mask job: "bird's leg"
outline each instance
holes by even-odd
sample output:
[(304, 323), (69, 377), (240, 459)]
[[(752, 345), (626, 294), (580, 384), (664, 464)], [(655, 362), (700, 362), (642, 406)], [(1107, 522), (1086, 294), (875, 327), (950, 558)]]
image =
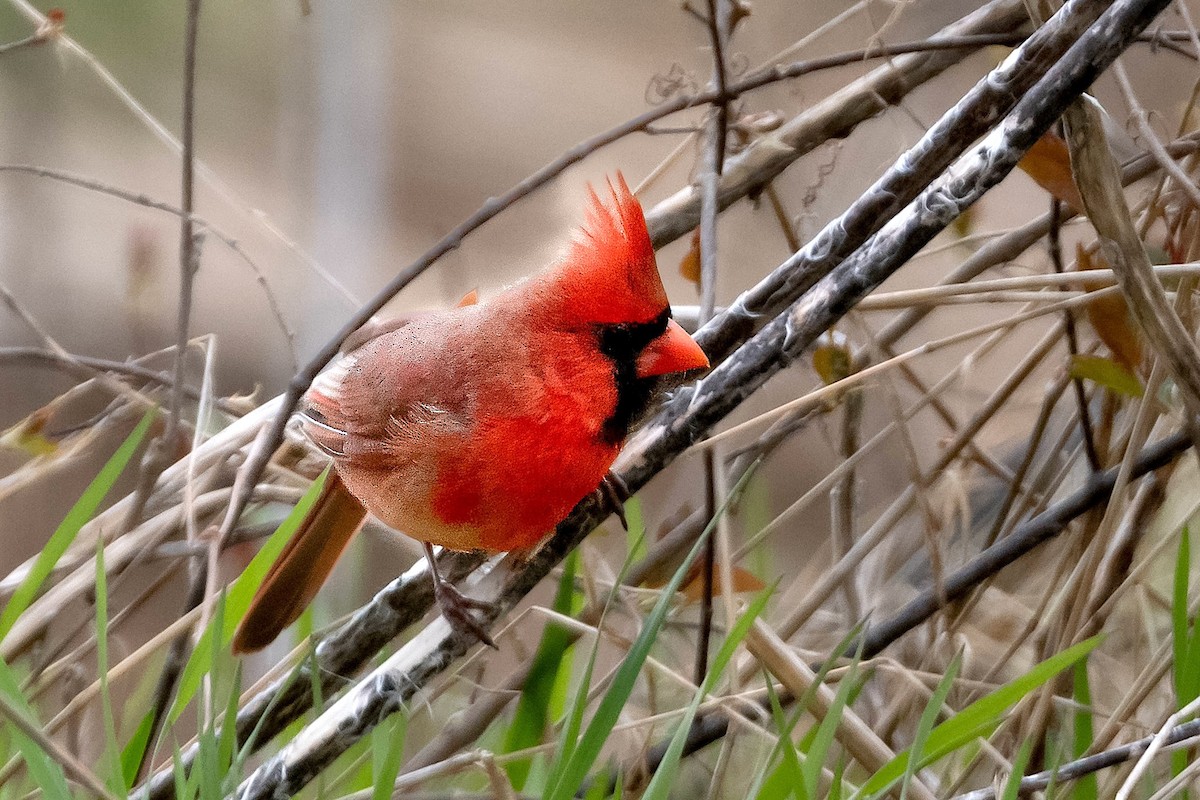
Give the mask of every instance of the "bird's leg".
[(470, 613), (469, 609), (492, 611), (495, 605), (489, 602), (465, 596), (452, 584), (442, 577), (438, 569), (431, 543), (423, 542), (424, 550), (429, 565), (434, 586), (434, 595), (442, 614), (454, 629), (468, 631), (485, 644), (495, 649), (499, 649), (487, 631)]
[(596, 492), (602, 504), (610, 509), (617, 517), (625, 530), (630, 530), (624, 511), (624, 503), (630, 496), (629, 489), (623, 480), (616, 474), (609, 470), (598, 486)]

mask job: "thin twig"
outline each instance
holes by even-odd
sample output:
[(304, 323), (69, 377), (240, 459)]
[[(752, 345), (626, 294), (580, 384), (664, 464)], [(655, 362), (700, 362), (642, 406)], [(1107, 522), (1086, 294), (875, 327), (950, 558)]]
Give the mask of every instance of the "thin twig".
[[(25, 347), (0, 347), (0, 361), (27, 362), (40, 362), (57, 367), (78, 378), (93, 378), (96, 372), (105, 372), (128, 376), (167, 388), (172, 385), (173, 377), (167, 373), (150, 369), (128, 361), (122, 362), (71, 353), (63, 354), (49, 348)], [(222, 399), (217, 399), (213, 402), (220, 411), (233, 417), (240, 417), (245, 410)], [(185, 385), (182, 390), (189, 399), (199, 400), (199, 392), (194, 386)]]
[[(199, 267), (200, 249), (192, 218), (194, 203), (193, 185), (195, 170), (194, 154), (196, 57), (201, 0), (188, 0), (185, 31), (181, 152), (182, 166), (180, 216), (180, 282), (176, 337), (175, 384), (171, 397), (166, 430), (157, 444), (163, 449), (156, 450), (152, 447), (149, 453), (163, 455), (162, 461), (155, 459), (143, 464), (143, 485), (151, 484), (170, 462), (167, 450), (174, 450), (182, 412), (182, 390), (194, 279)], [(190, 642), (187, 635), (179, 635), (173, 642), (155, 687), (148, 746), (144, 751), (136, 772), (139, 778), (143, 776), (151, 761), (176, 683), (186, 661)], [(191, 586), (181, 615), (186, 615), (201, 602), (203, 589), (207, 584), (207, 563), (203, 558), (190, 561)], [(189, 474), (195, 462), (189, 457)], [(133, 513), (141, 512), (135, 502)], [(189, 488), (185, 485), (185, 497)]]
[[(1093, 472), (1098, 471), (1102, 468), (1102, 463), (1096, 448), (1089, 410), (1082, 377), (1074, 376), (1072, 381), (1078, 417), (1088, 461)], [(1050, 226), (1048, 240), (1048, 249), (1055, 274), (1064, 274), (1064, 268), (1060, 235), (1062, 204), (1057, 198), (1052, 197), (1050, 205)], [(1075, 359), (1080, 351), (1073, 312), (1066, 312), (1064, 316), (1064, 328), (1069, 358)], [(1059, 291), (1066, 291), (1065, 284)]]
[[(186, 214), (180, 207), (150, 197), (142, 193), (129, 191), (99, 180), (66, 171), (41, 166), (20, 164), (0, 164), (0, 173), (26, 174), (63, 183), (123, 200), (129, 203), (169, 213), (179, 217), (187, 216), (193, 223), (213, 236), (245, 263), (249, 267), (262, 291), (277, 325), (287, 341), (293, 368), (298, 367), (297, 356), (295, 349), (295, 333), (287, 321), (278, 298), (262, 270), (239, 241), (195, 213)], [(353, 297), (346, 297), (353, 303)]]
[[(713, 59), (713, 82), (719, 97), (710, 110), (706, 135), (706, 159), (701, 171), (701, 207), (700, 224), (701, 298), (699, 319), (703, 325), (712, 317), (716, 303), (717, 265), (717, 190), (724, 167), (729, 111), (727, 95), (726, 49), (732, 18), (728, 0), (707, 0), (708, 14), (706, 22)], [(702, 587), (700, 628), (696, 646), (694, 681), (697, 686), (703, 684), (707, 672), (709, 647), (712, 625), (716, 544), (715, 537), (709, 537), (705, 545), (701, 566)], [(711, 450), (706, 452), (704, 460), (706, 514), (712, 519), (719, 504), (716, 492), (716, 462)]]
[[(1026, 776), (1020, 781), (1019, 790), (1022, 795), (1030, 794), (1064, 782), (1073, 781), (1085, 776), (1137, 758), (1147, 751), (1157, 739), (1158, 735), (1145, 737), (1130, 743), (1072, 761), (1053, 769)], [(1169, 747), (1194, 745), (1193, 740), (1200, 736), (1200, 721), (1190, 721), (1170, 730), (1165, 737), (1165, 744)], [(986, 788), (955, 796), (952, 800), (994, 800), (997, 796), (995, 788)]]

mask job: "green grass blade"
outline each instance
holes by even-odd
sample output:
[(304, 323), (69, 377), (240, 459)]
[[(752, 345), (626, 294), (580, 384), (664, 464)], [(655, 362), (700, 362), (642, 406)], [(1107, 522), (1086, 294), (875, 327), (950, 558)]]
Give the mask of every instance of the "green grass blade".
[[(548, 796), (550, 800), (570, 800), (581, 785), (599, 754), (637, 682), (641, 669), (664, 622), (675, 595), (679, 590), (688, 572), (728, 505), (728, 499), (718, 510), (661, 593), (659, 598), (624, 660), (618, 668), (610, 685), (578, 743), (571, 751)], [(742, 476), (731, 492), (733, 496), (755, 470), (752, 466)]]
[(791, 720), (787, 720), (774, 688), (772, 680), (768, 677), (766, 683), (769, 705), (778, 735), (769, 764), (773, 761), (776, 754), (780, 757), (779, 762), (762, 782), (754, 796), (756, 800), (784, 800), (795, 793), (800, 800), (808, 800), (806, 783), (799, 753), (792, 739), (792, 732), (804, 712), (802, 704)]
[(1187, 527), (1184, 527), (1180, 538), (1174, 576), (1172, 611), (1172, 622), (1176, 693), (1179, 700), (1181, 678), (1180, 669), (1185, 661), (1189, 636), (1188, 601), (1190, 569), (1190, 539)]
[(225, 591), (224, 612), (219, 619), (215, 616), (199, 639), (182, 672), (176, 697), (167, 718), (169, 726), (174, 724), (195, 695), (203, 678), (212, 669), (214, 646), (224, 648), (231, 642), (237, 623), (245, 616), (255, 592), (278, 556), (299, 527), (317, 498), (329, 471), (329, 467), (313, 483), (278, 528), (267, 540), (240, 576)]
[(154, 719), (154, 713), (151, 709), (142, 719), (122, 751), (121, 756), (121, 766), (123, 779), (126, 787), (132, 787), (143, 760), (145, 756)]
[[(73, 800), (63, 767), (55, 760), (36, 742), (9, 722), (5, 725), (21, 756), (26, 763), (30, 775), (46, 800)], [(4, 661), (0, 659), (0, 691), (14, 710), (38, 727), (37, 717), (22, 693), (16, 676)]]
[(643, 560), (647, 553), (647, 549), (643, 514), (640, 500), (636, 496), (632, 496), (624, 504), (624, 511), (628, 526), (626, 534), (628, 559), (632, 562)]
[(235, 770), (241, 770), (251, 754), (255, 752), (264, 726), (276, 707), (277, 701), (288, 694), (291, 686), (298, 680), (306, 661), (302, 658), (291, 669), (280, 686), (279, 690), (268, 704), (263, 713), (235, 756), (231, 769)]
[(108, 682), (108, 596), (103, 541), (98, 539), (95, 560), (95, 614), (97, 669), (105, 746), (101, 762), (106, 783), (116, 796), (125, 797), (129, 786), (124, 779), (120, 749), (117, 739), (115, 718), (113, 712)]
[(174, 796), (175, 800), (194, 800), (196, 789), (196, 777), (198, 770), (190, 770), (185, 767), (178, 746), (174, 745), (172, 753), (172, 760), (175, 791)]
[[(573, 639), (572, 634), (551, 620), (546, 625), (519, 700), (512, 722), (507, 730), (502, 753), (510, 753), (532, 747), (542, 742), (551, 713), (551, 705), (556, 684), (560, 683), (560, 676), (569, 670), (569, 662), (564, 659)], [(570, 616), (575, 592), (575, 578), (578, 565), (578, 554), (575, 550), (564, 561), (564, 567), (552, 606), (555, 611)], [(514, 789), (519, 792), (524, 789), (533, 759), (521, 759), (506, 763), (505, 768)]]
[(844, 755), (840, 755), (835, 763), (830, 789), (826, 800), (840, 800), (842, 795), (844, 776), (846, 765), (846, 759)]
[(89, 521), (126, 467), (144, 438), (158, 410), (150, 409), (81, 495), (39, 553), (28, 573), (15, 590), (0, 616), (0, 640), (7, 636), (18, 618), (26, 610), (53, 569), (75, 539), (83, 525)]
[(715, 690), (717, 683), (734, 654), (756, 619), (760, 616), (775, 588), (771, 586), (759, 594), (737, 621), (714, 658), (704, 680), (687, 708), (655, 773), (643, 795), (643, 800), (667, 800), (669, 791), (674, 782), (682, 752), (693, 721), (703, 700)]
[(620, 792), (621, 784), (619, 780), (614, 782), (610, 778), (610, 771), (607, 769), (601, 769), (583, 795), (583, 800), (605, 800), (609, 795), (609, 790), (610, 786), (615, 784), (617, 793)]
[[(811, 742), (806, 749), (802, 769), (806, 793), (809, 798), (816, 798), (819, 792), (822, 768), (834, 741), (838, 727), (855, 690), (861, 653), (861, 649), (855, 655), (850, 664), (848, 673), (839, 684), (834, 700), (815, 731)], [(811, 687), (814, 691), (819, 687), (820, 683), (814, 681)]]
[[(1190, 535), (1185, 527), (1181, 537), (1176, 566), (1171, 616), (1173, 636), (1173, 680), (1178, 707), (1182, 707), (1200, 696), (1200, 637), (1195, 622), (1189, 615)], [(1178, 761), (1180, 755), (1186, 757), (1185, 751), (1177, 751), (1172, 761)]]
[[(839, 663), (841, 653), (845, 653), (852, 643), (860, 640), (864, 623), (859, 623), (833, 648), (822, 662), (813, 680), (802, 695), (793, 704), (798, 710), (790, 721), (785, 721), (782, 710), (775, 695), (769, 677), (767, 681), (767, 688), (776, 725), (779, 732), (776, 745), (768, 763), (772, 763), (777, 755), (782, 755), (782, 760), (768, 775), (754, 794), (756, 800), (781, 800), (791, 794), (794, 786), (797, 792), (806, 792), (807, 785), (797, 749), (791, 738), (792, 731), (803, 715), (831, 669)], [(810, 753), (819, 731), (814, 728), (805, 738), (801, 749)], [(846, 685), (852, 685), (855, 681), (849, 681)]]
[(242, 661), (235, 662), (232, 679), (226, 689), (227, 695), (225, 708), (218, 739), (220, 759), (226, 774), (224, 784), (225, 794), (232, 793), (240, 779), (239, 769), (241, 765), (236, 762), (237, 748), (237, 717), (242, 679)]
[(581, 785), (600, 752), (635, 686), (642, 667), (654, 641), (665, 620), (671, 603), (693, 561), (700, 553), (702, 543), (707, 540), (707, 531), (698, 540), (681, 567), (662, 591), (660, 597), (628, 654), (617, 671), (608, 690), (602, 699), (591, 721), (567, 760), (549, 796), (550, 800), (570, 800)]
[(920, 767), (928, 740), (961, 668), (962, 659), (960, 652), (952, 659), (945, 673), (938, 683), (919, 719), (902, 780), (901, 791), (901, 800), (905, 800), (908, 788)]
[[(558, 785), (561, 781), (568, 765), (572, 763), (575, 752), (578, 746), (583, 717), (589, 693), (600, 641), (598, 636), (591, 650), (580, 679), (580, 686), (572, 699), (565, 718), (559, 741), (559, 756), (555, 761), (546, 781), (547, 790), (542, 795), (547, 797), (550, 789)], [(604, 614), (599, 625), (603, 625)], [(630, 563), (626, 558), (626, 566)]]
[[(1074, 713), (1073, 758), (1082, 758), (1092, 745), (1094, 734), (1094, 725), (1089, 680), (1086, 660), (1074, 664), (1073, 692), (1076, 703), (1076, 709)], [(1076, 781), (1073, 796), (1076, 800), (1098, 800), (1098, 782), (1095, 774), (1086, 774)]]
[[(1038, 664), (1028, 672), (964, 708), (952, 718), (934, 728), (926, 743), (926, 752), (918, 768), (926, 766), (998, 725), (1007, 709), (1060, 673), (1086, 657), (1100, 644), (1102, 637), (1097, 636), (1073, 646)], [(880, 794), (901, 779), (907, 767), (909, 757), (908, 750), (899, 754), (872, 776), (859, 790), (859, 794), (868, 796)]]
[(392, 714), (371, 733), (372, 745), (372, 800), (390, 800), (395, 782), (402, 764), (407, 730), (407, 714)]
[(1019, 800), (1021, 782), (1024, 777), (1032, 751), (1033, 739), (1026, 739), (1022, 744), (1014, 761), (1011, 773), (1006, 781), (1004, 788), (999, 800)]
[[(558, 784), (578, 745), (583, 716), (585, 711), (601, 638), (597, 637), (591, 649), (581, 677), (579, 689), (573, 693), (564, 721), (559, 739), (558, 753), (546, 778), (542, 796), (548, 796), (550, 788)], [(612, 601), (632, 564), (631, 559), (627, 556), (622, 565), (612, 591), (602, 610), (597, 629), (602, 629)], [(631, 547), (631, 551), (637, 548)]]

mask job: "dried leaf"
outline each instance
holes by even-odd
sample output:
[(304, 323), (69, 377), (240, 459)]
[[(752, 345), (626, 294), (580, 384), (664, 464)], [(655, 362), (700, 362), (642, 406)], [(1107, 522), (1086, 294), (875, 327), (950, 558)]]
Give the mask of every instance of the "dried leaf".
[[(765, 583), (752, 573), (742, 567), (733, 566), (732, 571), (733, 593), (754, 592), (760, 591), (766, 587)], [(703, 581), (698, 568), (694, 570), (697, 574), (693, 577), (689, 575), (689, 581), (681, 591), (690, 603), (700, 602), (703, 597)], [(722, 581), (721, 570), (717, 569), (714, 573), (713, 590), (714, 595), (718, 596), (724, 592)]]
[[(735, 565), (732, 569), (733, 593), (761, 591), (767, 585), (752, 572)], [(701, 601), (703, 594), (703, 577), (701, 573), (701, 566), (698, 562), (692, 566), (685, 578), (684, 587), (680, 590), (689, 603)], [(666, 581), (661, 574), (645, 579), (641, 585), (646, 588), (659, 589), (666, 585), (670, 576), (668, 572)], [(723, 591), (723, 586), (720, 568), (714, 571), (713, 595), (720, 595)]]
[(835, 333), (822, 337), (813, 354), (813, 367), (825, 384), (829, 385), (850, 375), (852, 368), (852, 357), (845, 336)]
[(701, 279), (700, 236), (700, 231), (698, 226), (693, 232), (689, 249), (679, 264), (679, 271), (682, 276), (699, 287)]
[[(1088, 303), (1085, 308), (1086, 317), (1096, 333), (1117, 359), (1128, 371), (1136, 373), (1142, 363), (1143, 355), (1140, 333), (1134, 324), (1123, 296), (1118, 293), (1097, 298)], [(1081, 243), (1077, 248), (1077, 269), (1081, 271), (1108, 268), (1108, 264), (1099, 253), (1092, 254)]]
[(972, 205), (966, 209), (956, 217), (951, 226), (952, 231), (960, 238), (965, 238), (973, 232), (977, 206)]
[(46, 406), (37, 410), (7, 430), (0, 434), (0, 446), (13, 450), (20, 451), (34, 457), (54, 454), (59, 448), (58, 443), (44, 435), (44, 431), (52, 415), (50, 407)]
[(1017, 165), (1021, 169), (1040, 186), (1053, 196), (1070, 207), (1078, 213), (1084, 213), (1083, 202), (1072, 175), (1069, 153), (1066, 143), (1063, 139), (1047, 131), (1030, 149)]

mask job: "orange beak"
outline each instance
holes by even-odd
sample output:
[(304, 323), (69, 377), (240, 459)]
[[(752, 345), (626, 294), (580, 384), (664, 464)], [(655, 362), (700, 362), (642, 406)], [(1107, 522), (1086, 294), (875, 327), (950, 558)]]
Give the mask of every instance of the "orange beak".
[(667, 329), (658, 337), (650, 342), (644, 349), (636, 361), (636, 375), (640, 378), (647, 378), (709, 367), (709, 361), (704, 353), (683, 328), (673, 320), (668, 320)]

